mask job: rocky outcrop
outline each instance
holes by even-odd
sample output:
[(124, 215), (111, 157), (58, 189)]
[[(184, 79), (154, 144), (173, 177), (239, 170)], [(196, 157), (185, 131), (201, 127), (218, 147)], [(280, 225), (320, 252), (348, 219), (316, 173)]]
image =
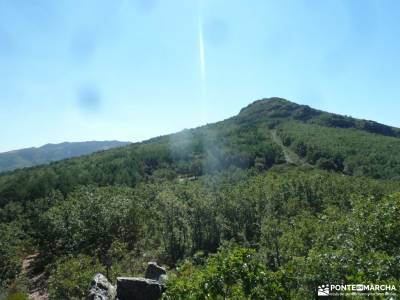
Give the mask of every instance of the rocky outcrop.
[(117, 296), (118, 300), (157, 300), (161, 298), (162, 294), (165, 290), (165, 285), (167, 278), (166, 270), (154, 262), (149, 262), (145, 274), (145, 278), (131, 277), (121, 277), (117, 278)]
[(91, 287), (89, 291), (89, 293), (88, 300), (115, 300), (116, 294), (116, 289), (107, 279), (104, 275), (100, 274), (96, 274), (93, 279), (91, 283)]
[(118, 300), (157, 300), (161, 298), (164, 288), (162, 284), (155, 280), (143, 278), (133, 277), (118, 277), (117, 280), (117, 296)]
[(165, 268), (162, 267), (157, 264), (158, 263), (153, 262), (149, 262), (145, 273), (145, 278), (160, 281), (160, 278), (166, 276), (166, 272)]
[(117, 285), (116, 289), (102, 274), (96, 274), (93, 278), (88, 298), (90, 300), (159, 300), (165, 290), (165, 285), (167, 278), (166, 270), (154, 262), (149, 262), (145, 274), (145, 278), (139, 277), (117, 277)]

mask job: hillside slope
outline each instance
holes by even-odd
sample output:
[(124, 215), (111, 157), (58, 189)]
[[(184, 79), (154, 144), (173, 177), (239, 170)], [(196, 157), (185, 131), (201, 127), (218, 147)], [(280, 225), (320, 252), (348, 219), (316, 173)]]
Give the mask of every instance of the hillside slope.
[(90, 141), (88, 142), (74, 142), (70, 143), (66, 142), (58, 144), (49, 144), (36, 148), (28, 148), (0, 153), (0, 172), (10, 171), (15, 169), (36, 166), (68, 158), (76, 157), (93, 153), (93, 152), (102, 151), (127, 145), (127, 142), (111, 141)]
[[(284, 144), (309, 163), (323, 169), (336, 171), (351, 175), (356, 175), (390, 179), (398, 178), (400, 163), (399, 157), (400, 147), (399, 129), (373, 122), (328, 113), (290, 102), (280, 98), (271, 98), (257, 101), (241, 110), (237, 116), (217, 123), (156, 138), (143, 142), (94, 154), (87, 157), (70, 159), (26, 170), (18, 170), (0, 177), (0, 206), (12, 201), (23, 201), (43, 196), (53, 189), (57, 189), (66, 194), (78, 185), (87, 184), (105, 185), (122, 184), (133, 186), (142, 181), (152, 178), (172, 179), (179, 177), (191, 177), (225, 170), (231, 167), (250, 168), (265, 170), (276, 164), (285, 163), (284, 154), (280, 145), (274, 142), (271, 136), (271, 129), (276, 129)], [(376, 171), (382, 161), (385, 166)], [(312, 131), (314, 135), (312, 139), (308, 138)]]

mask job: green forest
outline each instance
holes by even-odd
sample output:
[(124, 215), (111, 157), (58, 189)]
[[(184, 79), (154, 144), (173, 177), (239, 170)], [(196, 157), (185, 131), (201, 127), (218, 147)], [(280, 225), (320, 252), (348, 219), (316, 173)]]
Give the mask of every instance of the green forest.
[(93, 275), (101, 271), (114, 284), (117, 276), (142, 274), (147, 262), (156, 261), (168, 268), (169, 278), (163, 299), (222, 299), (315, 299), (318, 285), (330, 283), (400, 284), (400, 130), (383, 124), (327, 113), (278, 98), (258, 100), (245, 108), (236, 116), (220, 122), (85, 156), (51, 163), (47, 165), (13, 171), (0, 175), (0, 299), (26, 299), (30, 283), (22, 262), (27, 257), (35, 253), (35, 271), (45, 276), (45, 286), (51, 300), (85, 299)]

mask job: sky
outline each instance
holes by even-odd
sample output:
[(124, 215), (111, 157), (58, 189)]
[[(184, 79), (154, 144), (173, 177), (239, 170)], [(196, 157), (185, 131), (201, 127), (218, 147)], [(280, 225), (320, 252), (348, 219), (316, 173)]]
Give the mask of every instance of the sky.
[(237, 114), (241, 108), (258, 99), (275, 96), (328, 111), (373, 120), (400, 128), (400, 1), (394, 0), (279, 0), (83, 0), (0, 0), (0, 152), (27, 147), (66, 141), (108, 140), (138, 141), (222, 120)]

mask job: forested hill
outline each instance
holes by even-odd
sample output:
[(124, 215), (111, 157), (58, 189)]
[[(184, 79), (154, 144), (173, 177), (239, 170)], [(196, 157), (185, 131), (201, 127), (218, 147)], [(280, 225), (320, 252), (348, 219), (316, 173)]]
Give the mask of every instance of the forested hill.
[(44, 196), (54, 188), (66, 195), (78, 185), (96, 184), (100, 186), (120, 184), (134, 186), (141, 181), (185, 178), (218, 172), (234, 167), (243, 169), (254, 168), (260, 170), (266, 170), (277, 164), (285, 163), (284, 149), (271, 138), (271, 131), (275, 130), (286, 149), (296, 154), (309, 165), (326, 170), (331, 170), (349, 175), (365, 176), (378, 179), (400, 179), (400, 130), (379, 123), (323, 112), (279, 98), (271, 98), (257, 101), (242, 109), (238, 115), (220, 122), (145, 141), (79, 158), (75, 158), (53, 163), (48, 166), (42, 166), (24, 170), (17, 170), (0, 177), (0, 207), (11, 201), (23, 201)]
[(400, 137), (400, 129), (382, 124), (373, 121), (357, 119), (351, 117), (334, 114), (314, 109), (306, 105), (299, 105), (281, 98), (270, 98), (256, 101), (240, 111), (239, 115), (234, 117), (244, 123), (258, 122), (263, 120), (269, 123), (271, 127), (283, 122), (294, 121), (328, 127), (347, 129), (353, 129), (386, 136), (396, 137)]
[[(399, 129), (373, 122), (324, 112), (277, 98), (258, 100), (241, 110), (238, 115), (220, 122), (89, 155), (51, 163), (47, 165), (11, 171), (0, 176), (0, 299), (27, 299), (26, 294), (40, 289), (56, 300), (85, 299), (93, 275), (101, 271), (114, 284), (117, 276), (132, 276), (142, 273), (147, 262), (156, 261), (166, 267), (171, 275), (163, 300), (206, 299), (315, 299), (318, 286), (326, 283), (339, 284), (392, 284), (400, 287), (400, 218), (400, 140)], [(32, 267), (32, 274), (26, 270), (27, 260)]]
[(15, 169), (36, 166), (64, 159), (90, 154), (94, 152), (120, 147), (128, 144), (127, 142), (111, 141), (89, 141), (87, 142), (66, 142), (58, 144), (47, 144), (43, 146), (35, 148), (35, 147), (0, 153), (0, 172), (10, 171)]

